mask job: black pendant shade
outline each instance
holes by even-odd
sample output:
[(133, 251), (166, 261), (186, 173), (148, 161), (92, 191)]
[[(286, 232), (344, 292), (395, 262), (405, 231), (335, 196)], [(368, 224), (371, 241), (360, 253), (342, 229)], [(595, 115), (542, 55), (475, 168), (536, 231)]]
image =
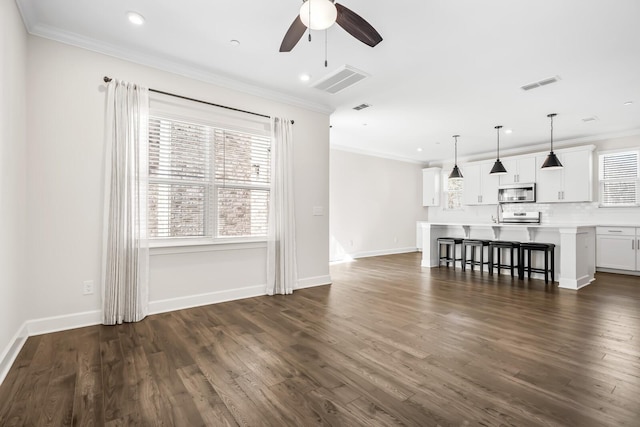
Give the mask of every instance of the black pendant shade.
[(553, 119), (557, 114), (553, 113), (546, 116), (550, 118), (551, 124), (551, 135), (550, 142), (551, 140), (550, 152), (541, 167), (541, 169), (552, 170), (564, 168), (562, 164), (555, 153), (553, 151)]
[(462, 173), (457, 165), (457, 139), (460, 135), (454, 135), (455, 143), (455, 154), (454, 167), (452, 171), (449, 176), (449, 179), (462, 179), (463, 177)]
[(463, 176), (459, 168), (456, 163), (453, 169), (449, 176), (449, 179), (459, 179), (463, 178)]
[(492, 168), (490, 172), (491, 175), (503, 175), (507, 174), (507, 172), (504, 166), (501, 161), (497, 159)]
[(496, 161), (493, 166), (490, 172), (491, 175), (503, 175), (507, 174), (506, 168), (504, 166), (500, 160), (499, 155), (499, 133), (502, 126), (494, 126), (497, 131), (497, 154)]
[(552, 150), (545, 160), (541, 167), (541, 168), (550, 170), (563, 168), (562, 164), (555, 153)]

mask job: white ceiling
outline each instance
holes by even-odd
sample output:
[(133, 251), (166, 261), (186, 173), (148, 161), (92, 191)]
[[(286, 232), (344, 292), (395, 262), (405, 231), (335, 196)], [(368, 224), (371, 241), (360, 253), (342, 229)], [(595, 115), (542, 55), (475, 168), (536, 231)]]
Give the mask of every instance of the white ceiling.
[[(557, 112), (554, 136), (559, 145), (573, 141), (640, 133), (640, 0), (462, 0), (390, 1), (338, 0), (372, 24), (385, 39), (374, 49), (364, 45), (336, 25), (328, 30), (328, 68), (324, 68), (324, 32), (314, 32), (311, 44), (304, 36), (291, 53), (278, 53), (282, 37), (297, 14), (301, 0), (174, 1), (170, 0), (17, 0), (29, 32), (35, 34), (193, 76), (266, 93), (270, 97), (331, 112), (331, 145), (422, 162), (449, 160), (453, 157), (453, 134), (459, 133), (459, 157), (495, 151), (495, 124), (514, 131), (501, 137), (501, 147), (508, 150), (549, 142), (548, 113)], [(346, 63), (372, 75), (356, 85), (332, 96), (309, 86)], [(557, 83), (526, 92), (520, 86), (556, 75), (562, 79)], [(126, 20), (126, 11), (139, 11), (147, 20), (143, 27), (134, 27)], [(373, 107), (357, 112), (351, 108), (364, 102)], [(311, 81), (303, 84), (298, 77), (304, 72), (312, 75)], [(584, 123), (583, 117), (598, 116), (598, 121)], [(240, 40), (240, 47), (229, 44), (232, 39)]]

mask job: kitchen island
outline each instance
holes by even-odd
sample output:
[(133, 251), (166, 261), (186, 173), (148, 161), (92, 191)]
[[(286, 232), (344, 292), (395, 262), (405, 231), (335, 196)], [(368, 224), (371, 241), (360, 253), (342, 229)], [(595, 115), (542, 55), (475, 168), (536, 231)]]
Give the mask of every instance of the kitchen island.
[[(439, 223), (421, 222), (420, 226), (422, 231), (422, 267), (437, 267), (439, 263), (437, 237), (454, 237), (480, 239), (552, 243), (556, 245), (555, 252), (556, 278), (560, 288), (577, 290), (595, 281), (596, 225), (554, 224), (511, 224), (489, 223)], [(534, 258), (534, 263), (542, 262)]]

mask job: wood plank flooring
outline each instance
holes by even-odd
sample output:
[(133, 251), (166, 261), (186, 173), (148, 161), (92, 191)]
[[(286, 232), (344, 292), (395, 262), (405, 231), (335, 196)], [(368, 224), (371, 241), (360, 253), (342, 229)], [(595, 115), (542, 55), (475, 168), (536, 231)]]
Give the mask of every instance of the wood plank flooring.
[(171, 426), (303, 426), (320, 425), (343, 426), (640, 426), (640, 277), (598, 273), (596, 283), (578, 292), (560, 289), (537, 280), (526, 281), (468, 271), (421, 268), (419, 253), (370, 258), (331, 267), (334, 285), (296, 291), (292, 296), (261, 297), (151, 316), (141, 322), (114, 327), (96, 326), (29, 338), (0, 389), (0, 426), (126, 425)]

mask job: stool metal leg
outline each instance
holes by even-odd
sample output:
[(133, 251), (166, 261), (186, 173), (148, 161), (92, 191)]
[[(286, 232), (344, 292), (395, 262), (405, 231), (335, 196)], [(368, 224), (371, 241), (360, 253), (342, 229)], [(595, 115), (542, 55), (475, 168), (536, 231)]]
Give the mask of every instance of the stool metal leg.
[(548, 256), (549, 254), (548, 250), (545, 250), (544, 253), (544, 271), (545, 283), (548, 284), (549, 262)]
[(552, 248), (551, 251), (551, 279), (552, 283), (555, 282), (555, 259), (554, 248)]
[[(466, 253), (467, 249), (467, 245), (463, 243), (462, 246), (462, 265), (461, 267), (464, 272), (466, 269), (467, 256)], [(455, 264), (454, 265), (455, 267)]]

